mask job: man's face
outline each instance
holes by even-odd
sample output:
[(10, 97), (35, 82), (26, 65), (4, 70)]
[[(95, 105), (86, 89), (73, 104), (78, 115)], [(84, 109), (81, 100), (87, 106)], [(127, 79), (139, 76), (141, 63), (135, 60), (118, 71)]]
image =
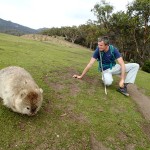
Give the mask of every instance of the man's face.
[(108, 45), (105, 45), (103, 41), (99, 42), (98, 41), (98, 46), (101, 52), (102, 51), (107, 50)]

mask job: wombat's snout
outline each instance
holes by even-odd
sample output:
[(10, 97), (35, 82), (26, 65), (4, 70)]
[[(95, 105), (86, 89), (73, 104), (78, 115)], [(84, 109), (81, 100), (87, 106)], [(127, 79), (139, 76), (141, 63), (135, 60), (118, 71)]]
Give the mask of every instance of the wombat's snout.
[(35, 107), (32, 107), (30, 113), (31, 111), (31, 115), (35, 115), (36, 114), (37, 106), (33, 106)]

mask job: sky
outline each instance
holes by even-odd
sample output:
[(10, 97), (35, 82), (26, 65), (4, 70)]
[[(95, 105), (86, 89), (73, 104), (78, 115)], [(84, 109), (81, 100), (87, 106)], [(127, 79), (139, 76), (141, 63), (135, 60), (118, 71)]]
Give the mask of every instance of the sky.
[[(91, 9), (93, 9), (95, 4), (100, 3), (101, 0), (0, 0), (0, 18), (5, 20), (14, 22), (15, 23), (35, 29), (44, 28), (60, 27), (65, 26), (71, 26), (75, 25), (78, 26), (82, 24), (86, 24), (86, 23), (89, 19), (94, 20), (96, 20), (96, 17), (95, 17), (93, 12), (91, 12)], [(132, 2), (134, 0), (119, 0), (121, 1), (115, 0), (107, 0), (105, 1), (114, 6), (114, 10), (115, 12), (123, 10), (126, 10), (126, 6), (127, 4)]]

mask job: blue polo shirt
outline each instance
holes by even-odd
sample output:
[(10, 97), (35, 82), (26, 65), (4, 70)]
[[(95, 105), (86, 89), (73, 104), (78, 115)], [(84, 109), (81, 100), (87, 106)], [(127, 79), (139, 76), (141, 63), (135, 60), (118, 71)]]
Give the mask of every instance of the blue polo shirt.
[[(109, 65), (111, 63), (115, 63), (115, 60), (121, 57), (121, 55), (118, 50), (118, 49), (114, 47), (114, 48), (113, 52), (114, 56), (112, 55), (110, 50), (110, 46), (109, 45), (109, 50), (106, 52), (103, 51), (103, 57), (101, 54), (102, 58), (102, 64), (104, 65), (103, 70), (109, 69), (110, 68)], [(93, 54), (93, 58), (97, 59), (99, 61), (100, 60), (99, 49), (98, 47), (97, 47)], [(108, 66), (105, 66), (106, 65)]]

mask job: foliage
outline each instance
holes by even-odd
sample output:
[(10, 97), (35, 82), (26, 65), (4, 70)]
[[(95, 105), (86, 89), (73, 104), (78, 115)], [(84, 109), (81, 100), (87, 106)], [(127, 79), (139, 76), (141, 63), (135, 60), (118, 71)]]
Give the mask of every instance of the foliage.
[(128, 6), (128, 13), (131, 17), (132, 25), (133, 23), (133, 29), (131, 31), (132, 34), (131, 34), (134, 40), (134, 44), (137, 52), (137, 58), (135, 59), (140, 59), (141, 61), (141, 65), (143, 65), (142, 62), (146, 59), (150, 57), (149, 49), (148, 45), (150, 44), (150, 29), (149, 25), (150, 21), (150, 5), (149, 0), (136, 0)]
[(113, 35), (110, 36), (113, 36), (113, 43), (119, 47), (120, 49), (120, 53), (121, 51), (124, 55), (122, 56), (125, 56), (126, 52), (127, 52), (128, 46), (130, 44), (130, 48), (132, 45), (132, 41), (130, 41), (130, 43), (129, 42), (130, 29), (131, 28), (130, 24), (130, 20), (128, 14), (125, 14), (127, 13), (121, 11), (121, 12), (114, 13), (111, 18), (110, 20), (110, 24), (109, 27), (111, 28), (111, 32), (113, 32)]
[(91, 48), (89, 49), (94, 49), (95, 48), (95, 44), (97, 44), (97, 39), (100, 34), (100, 32), (99, 27), (92, 23), (88, 23), (90, 24), (84, 25), (79, 26), (79, 29), (82, 34), (81, 33), (82, 36), (85, 40), (85, 46)]
[(146, 60), (148, 61), (145, 61), (143, 66), (142, 69), (142, 70), (147, 72), (150, 73), (150, 60)]
[(103, 25), (104, 28), (108, 31), (109, 31), (109, 21), (111, 17), (111, 14), (113, 10), (113, 6), (112, 6), (109, 4), (105, 2), (107, 1), (103, 0), (101, 1), (102, 2), (98, 4), (98, 2), (91, 11), (93, 11), (97, 18), (97, 24), (99, 25)]

